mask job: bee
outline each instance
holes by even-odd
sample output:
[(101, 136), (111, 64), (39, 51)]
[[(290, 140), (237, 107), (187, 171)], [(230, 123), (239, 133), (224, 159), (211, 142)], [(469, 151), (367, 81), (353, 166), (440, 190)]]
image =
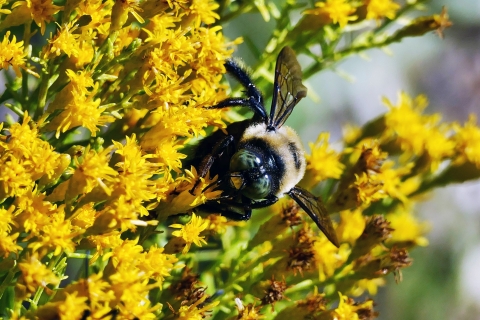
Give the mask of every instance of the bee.
[[(306, 169), (306, 163), (303, 146), (296, 132), (284, 124), (299, 101), (307, 95), (307, 89), (302, 83), (302, 70), (291, 47), (284, 47), (277, 57), (273, 90), (273, 98), (269, 114), (265, 109), (263, 96), (251, 79), (247, 71), (233, 59), (226, 60), (225, 69), (245, 88), (244, 97), (230, 97), (209, 108), (214, 109), (235, 106), (248, 107), (254, 113), (253, 118), (228, 124), (226, 132), (219, 130), (199, 142), (195, 156), (190, 164), (196, 167), (200, 177), (205, 177), (209, 172), (212, 177), (218, 175), (218, 180), (204, 189), (223, 190), (220, 197), (208, 201), (198, 208), (209, 212), (217, 212), (233, 220), (249, 220), (253, 209), (268, 207), (285, 195), (290, 196), (310, 217), (333, 244), (338, 247), (338, 241), (328, 213), (321, 199), (301, 188), (297, 185), (303, 177)], [(191, 189), (192, 194), (198, 184)]]

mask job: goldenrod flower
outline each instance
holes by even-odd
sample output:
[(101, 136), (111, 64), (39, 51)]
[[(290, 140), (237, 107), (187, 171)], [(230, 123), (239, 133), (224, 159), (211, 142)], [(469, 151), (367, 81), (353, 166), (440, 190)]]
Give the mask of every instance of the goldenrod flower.
[(334, 319), (343, 320), (359, 320), (361, 315), (367, 319), (375, 317), (375, 312), (373, 310), (374, 305), (373, 300), (366, 300), (365, 302), (356, 304), (354, 300), (345, 295), (343, 295), (339, 292), (340, 299), (338, 307), (333, 311)]
[(366, 292), (366, 291), (371, 295), (376, 295), (379, 287), (383, 286), (387, 283), (386, 282), (384, 278), (375, 278), (373, 279), (363, 279), (356, 282), (353, 285), (350, 289), (348, 293), (353, 296), (360, 296)]
[(11, 195), (18, 195), (23, 194), (32, 189), (34, 181), (44, 176), (51, 177), (54, 175), (57, 168), (63, 161), (61, 155), (54, 151), (53, 147), (47, 142), (39, 138), (39, 133), (36, 124), (30, 123), (31, 119), (25, 112), (22, 124), (18, 123), (13, 124), (8, 130), (9, 136), (0, 135), (0, 162), (3, 168), (0, 180), (0, 198)]
[(325, 236), (322, 235), (317, 238), (313, 245), (314, 250), (314, 254), (316, 265), (318, 269), (318, 273), (319, 279), (322, 282), (333, 275), (336, 269), (340, 267), (347, 259), (349, 252), (348, 246), (344, 245), (341, 245), (340, 248), (336, 248)]
[(340, 242), (347, 242), (353, 244), (360, 236), (365, 227), (365, 219), (362, 214), (362, 210), (357, 209), (351, 211), (349, 210), (340, 212), (340, 222), (336, 229), (337, 235), (339, 236)]
[(189, 8), (191, 11), (190, 15), (196, 16), (195, 21), (196, 19), (195, 25), (200, 28), (201, 23), (210, 24), (212, 24), (221, 17), (214, 11), (219, 8), (219, 4), (213, 1), (209, 0), (193, 0)]
[(75, 127), (82, 126), (88, 129), (92, 136), (96, 136), (97, 131), (99, 131), (98, 126), (102, 126), (114, 121), (114, 116), (103, 114), (106, 109), (106, 106), (100, 106), (101, 100), (95, 97), (98, 89), (98, 84), (96, 84), (91, 92), (87, 93), (74, 90), (72, 91), (73, 97), (69, 104), (65, 105), (62, 112), (54, 118), (52, 120), (45, 128), (47, 130), (54, 130), (56, 127), (56, 136), (57, 138), (68, 130)]
[(443, 31), (447, 28), (451, 27), (453, 24), (449, 19), (449, 14), (448, 16), (447, 10), (445, 6), (443, 6), (440, 14), (437, 14), (433, 15), (434, 24), (433, 22), (429, 27), (432, 28), (436, 28), (435, 32), (437, 33), (440, 38), (443, 38)]
[(49, 217), (53, 215), (57, 210), (57, 206), (49, 201), (45, 201), (45, 194), (40, 193), (36, 190), (29, 190), (21, 197), (17, 197), (15, 204), (18, 211), (16, 219), (15, 219), (18, 225), (19, 230), (27, 232), (29, 235), (28, 239), (37, 235), (41, 232), (42, 228), (50, 222)]
[(117, 270), (120, 268), (128, 269), (132, 267), (138, 267), (142, 262), (143, 258), (142, 254), (143, 250), (142, 246), (138, 245), (138, 239), (133, 240), (125, 240), (121, 246), (115, 248), (112, 252), (112, 257), (111, 262), (113, 266)]
[(86, 30), (94, 30), (99, 34), (105, 36), (109, 34), (110, 24), (110, 20), (111, 10), (113, 5), (113, 1), (108, 1), (104, 2), (101, 0), (92, 0), (88, 1), (82, 1), (76, 6), (76, 10), (79, 16), (79, 17), (86, 16), (90, 17), (89, 23), (79, 28)]
[(78, 26), (74, 25), (73, 21), (68, 24), (63, 26), (58, 30), (57, 35), (52, 39), (48, 41), (50, 45), (44, 55), (45, 60), (49, 55), (55, 56), (59, 56), (64, 53), (69, 57), (72, 55), (78, 56), (80, 53), (78, 45), (78, 39), (80, 35), (75, 33)]
[(20, 196), (24, 194), (33, 187), (34, 183), (31, 176), (30, 172), (25, 167), (23, 162), (13, 156), (7, 154), (0, 158), (0, 164), (2, 168), (2, 176), (0, 179), (0, 199), (4, 199), (8, 197), (14, 196)]
[(56, 110), (64, 110), (68, 104), (72, 103), (75, 95), (80, 95), (82, 94), (87, 95), (91, 90), (95, 83), (92, 77), (92, 71), (79, 71), (75, 72), (71, 69), (67, 69), (64, 74), (68, 77), (69, 83), (58, 93), (57, 93), (53, 101), (49, 105), (47, 109), (48, 112), (53, 112)]
[(8, 0), (0, 0), (0, 13), (3, 14), (10, 14), (11, 12), (10, 10), (6, 9), (1, 9), (2, 6), (8, 2)]
[(21, 233), (16, 233), (10, 234), (6, 232), (2, 232), (1, 234), (0, 232), (0, 256), (3, 256), (3, 258), (6, 258), (12, 253), (16, 254), (23, 249), (20, 245), (17, 244), (17, 240), (20, 234)]
[(147, 319), (155, 319), (155, 311), (161, 308), (161, 304), (152, 305), (152, 303), (149, 299), (149, 291), (158, 286), (158, 284), (149, 285), (145, 273), (136, 268), (131, 268), (129, 269), (122, 267), (109, 276), (109, 281), (111, 284), (111, 288), (115, 295), (116, 305), (120, 314), (128, 318), (135, 317)]
[(325, 15), (334, 23), (338, 23), (341, 28), (345, 27), (349, 21), (355, 21), (358, 17), (352, 15), (356, 11), (355, 7), (350, 4), (347, 0), (327, 0), (324, 2), (316, 2), (315, 5), (318, 8), (306, 10), (305, 9), (304, 14), (312, 15), (316, 15), (320, 16)]
[(119, 55), (124, 49), (129, 47), (134, 41), (138, 41), (141, 34), (142, 30), (137, 28), (131, 27), (125, 27), (127, 28), (123, 28), (118, 31), (118, 36), (116, 39), (114, 47), (115, 51), (115, 55)]
[(48, 284), (58, 285), (60, 283), (60, 279), (49, 269), (40, 261), (38, 256), (34, 254), (29, 257), (25, 260), (19, 262), (18, 266), (21, 273), (20, 278), (21, 283), (25, 288), (27, 293), (32, 294), (40, 287), (46, 288)]
[(439, 124), (440, 118), (440, 114), (426, 115), (421, 115), (421, 113), (428, 103), (426, 97), (421, 95), (413, 100), (405, 93), (401, 93), (398, 104), (395, 107), (388, 99), (384, 98), (384, 103), (390, 110), (385, 116), (385, 124), (387, 129), (383, 136), (386, 141), (393, 140), (398, 144), (404, 153), (401, 159), (407, 159), (413, 155), (418, 156), (424, 155), (428, 157), (429, 165), (432, 171), (437, 169), (442, 160), (452, 155), (454, 150), (454, 143), (448, 138), (449, 127), (444, 125)]
[(31, 242), (28, 247), (32, 249), (33, 252), (39, 251), (40, 256), (44, 256), (49, 251), (53, 252), (53, 255), (58, 255), (63, 252), (74, 253), (76, 245), (73, 240), (76, 237), (83, 232), (74, 232), (70, 221), (65, 219), (65, 215), (61, 207), (49, 219), (49, 223), (43, 226), (37, 240)]
[(235, 298), (235, 304), (239, 314), (237, 319), (240, 320), (251, 320), (264, 319), (265, 317), (259, 311), (260, 307), (255, 307), (255, 305), (254, 304), (250, 304), (246, 306), (244, 306), (242, 302), (239, 298)]
[(176, 237), (181, 237), (186, 243), (186, 244), (182, 252), (183, 254), (187, 253), (190, 249), (192, 242), (196, 245), (201, 247), (202, 243), (207, 244), (203, 236), (200, 236), (200, 233), (205, 230), (208, 226), (208, 221), (205, 221), (200, 217), (193, 213), (190, 221), (185, 225), (177, 224), (173, 224), (168, 227), (175, 228), (179, 228), (179, 230), (172, 232), (172, 235)]
[(353, 164), (350, 169), (345, 172), (340, 179), (337, 191), (333, 194), (328, 203), (331, 210), (344, 210), (351, 209), (362, 204), (366, 206), (385, 197), (386, 195), (383, 189), (383, 180), (381, 176), (382, 166), (387, 154), (380, 150), (376, 140), (365, 141), (361, 141), (362, 145), (361, 149), (354, 149), (350, 157)]
[(26, 65), (26, 60), (25, 58), (27, 54), (24, 50), (23, 45), (23, 41), (16, 42), (16, 36), (14, 35), (11, 41), (9, 40), (10, 36), (10, 31), (7, 31), (0, 45), (0, 69), (7, 69), (11, 66), (18, 78), (22, 76), (21, 69), (27, 70)]
[(73, 229), (80, 231), (85, 230), (89, 228), (93, 225), (96, 218), (97, 212), (94, 208), (94, 203), (89, 203), (76, 210), (74, 216), (68, 217), (71, 221)]
[[(204, 203), (208, 200), (214, 199), (221, 195), (222, 191), (220, 190), (212, 190), (218, 177), (209, 178), (208, 173), (206, 178), (200, 178), (194, 166), (190, 169), (192, 170), (184, 169), (184, 176), (179, 176), (170, 187), (166, 201), (160, 203), (156, 210), (159, 217), (172, 215), (180, 213), (184, 213)], [(192, 195), (192, 190), (195, 185), (196, 187), (194, 191)], [(174, 195), (171, 191), (175, 191)]]
[(457, 152), (457, 155), (454, 160), (454, 165), (459, 165), (464, 163), (468, 161), (473, 164), (478, 168), (480, 168), (480, 127), (476, 125), (477, 119), (475, 115), (471, 114), (468, 121), (464, 125), (463, 127), (457, 124), (454, 125), (455, 134), (451, 137), (455, 144), (455, 148)]
[(90, 275), (89, 277), (70, 284), (57, 293), (53, 300), (56, 301), (60, 301), (59, 305), (61, 305), (61, 301), (66, 299), (67, 295), (76, 296), (79, 302), (81, 302), (81, 297), (87, 298), (87, 306), (81, 311), (83, 313), (88, 310), (92, 318), (100, 318), (105, 317), (112, 312), (112, 308), (109, 303), (115, 303), (115, 296), (110, 284), (103, 278), (103, 272), (98, 272), (100, 273)]
[(219, 214), (211, 214), (206, 217), (206, 220), (208, 220), (208, 226), (207, 230), (208, 230), (214, 235), (219, 235), (224, 234), (227, 230), (229, 226), (244, 226), (246, 222), (244, 221), (235, 221), (229, 220), (225, 217)]
[(137, 0), (116, 0), (114, 4), (112, 9), (111, 24), (110, 33), (118, 30), (126, 23), (128, 18), (128, 14), (131, 13), (135, 18), (138, 22), (143, 23), (145, 22), (141, 15), (137, 11), (141, 12), (142, 10), (137, 4)]
[(6, 27), (24, 24), (29, 20), (33, 19), (40, 28), (42, 36), (45, 32), (47, 22), (48, 23), (54, 21), (54, 15), (60, 10), (64, 7), (54, 5), (52, 0), (28, 0), (26, 1), (21, 1), (15, 2), (12, 6), (13, 11), (8, 17), (2, 24)]
[(23, 248), (17, 244), (17, 239), (21, 233), (17, 232), (12, 234), (12, 224), (14, 227), (18, 227), (17, 223), (14, 219), (15, 206), (11, 205), (8, 209), (0, 208), (0, 256), (6, 258), (12, 253), (16, 253)]
[[(87, 241), (90, 243), (90, 247), (95, 249), (95, 253), (90, 260), (93, 264), (99, 257), (103, 257), (106, 259), (111, 255), (110, 250), (113, 250), (123, 244), (123, 240), (121, 238), (121, 231), (114, 231), (104, 234), (96, 235), (92, 235), (87, 237)], [(100, 229), (99, 232), (105, 229)], [(90, 227), (89, 231), (92, 229)]]
[(435, 14), (431, 16), (424, 16), (414, 19), (410, 24), (399, 30), (395, 33), (392, 39), (394, 41), (398, 41), (403, 38), (407, 37), (411, 37), (420, 36), (430, 31), (434, 31), (438, 34), (440, 38), (443, 38), (443, 31), (452, 25), (447, 12), (446, 7), (443, 7), (440, 14)]
[(81, 319), (83, 316), (85, 311), (89, 309), (88, 306), (88, 297), (84, 296), (78, 296), (77, 291), (72, 293), (66, 293), (63, 301), (50, 302), (42, 306), (37, 310), (35, 314), (38, 319), (45, 319), (50, 317), (53, 315), (59, 319)]
[(363, 204), (368, 205), (372, 202), (378, 201), (386, 196), (386, 195), (383, 189), (383, 180), (379, 179), (378, 175), (368, 175), (367, 173), (363, 173), (359, 176), (356, 176), (357, 179), (354, 183), (354, 187), (353, 189), (357, 191), (356, 197), (357, 205)]
[(402, 181), (403, 177), (407, 176), (411, 171), (412, 164), (411, 163), (403, 167), (397, 168), (392, 167), (396, 164), (390, 160), (384, 163), (381, 169), (381, 171), (377, 176), (378, 181), (381, 181), (382, 185), (381, 189), (385, 194), (393, 198), (399, 199), (405, 203), (408, 202), (407, 196), (415, 191), (418, 187), (420, 182), (419, 179), (414, 177), (408, 180)]
[(346, 145), (350, 145), (359, 139), (362, 133), (362, 128), (358, 126), (356, 126), (352, 124), (346, 124), (346, 125), (342, 127), (343, 136), (343, 140), (344, 140)]
[[(117, 150), (115, 151), (116, 155), (121, 155), (120, 160), (115, 165), (118, 171), (118, 175), (112, 184), (112, 203), (118, 202), (114, 206), (123, 210), (122, 206), (126, 204), (126, 208), (131, 207), (133, 210), (128, 209), (125, 213), (135, 219), (137, 215), (144, 216), (149, 214), (144, 202), (155, 198), (155, 182), (150, 178), (158, 173), (158, 164), (148, 161), (153, 155), (146, 154), (138, 144), (134, 134), (131, 138), (127, 137), (125, 145), (114, 141), (113, 143)], [(131, 215), (135, 214), (135, 218)]]
[[(129, 317), (133, 316), (142, 318), (153, 319), (155, 310), (162, 308), (160, 304), (152, 305), (148, 297), (149, 291), (157, 287), (161, 287), (162, 274), (165, 275), (166, 270), (169, 270), (169, 264), (153, 265), (153, 261), (149, 261), (145, 264), (146, 259), (151, 259), (154, 257), (143, 252), (143, 248), (137, 244), (137, 240), (125, 240), (122, 244), (106, 257), (111, 257), (110, 262), (110, 268), (106, 268), (111, 272), (108, 276), (111, 286), (120, 314)], [(149, 278), (161, 280), (160, 281), (149, 284)], [(161, 253), (153, 249), (152, 253)], [(177, 260), (170, 260), (174, 264)]]
[(428, 240), (424, 236), (427, 232), (429, 228), (428, 224), (424, 222), (422, 224), (413, 214), (411, 208), (405, 208), (399, 207), (396, 211), (386, 215), (386, 219), (390, 222), (390, 225), (393, 230), (391, 234), (391, 238), (387, 241), (394, 244), (399, 243), (402, 245), (413, 246), (411, 245), (428, 246)]
[(367, 10), (367, 14), (366, 19), (374, 19), (378, 20), (386, 17), (391, 20), (395, 18), (396, 12), (400, 9), (400, 5), (391, 0), (366, 0)]
[(165, 278), (171, 276), (170, 272), (176, 268), (175, 265), (179, 260), (173, 255), (164, 253), (164, 248), (151, 247), (145, 255), (144, 259), (142, 263), (139, 267), (146, 272), (149, 276), (149, 278), (154, 279), (160, 286), (164, 283)]
[(216, 306), (221, 302), (215, 301), (211, 303), (205, 305), (205, 301), (208, 297), (207, 295), (203, 295), (203, 297), (199, 299), (191, 305), (187, 305), (181, 306), (178, 312), (174, 312), (176, 316), (176, 319), (183, 320), (201, 320), (205, 318), (206, 313)]
[(67, 199), (71, 199), (80, 194), (85, 194), (90, 192), (97, 186), (101, 188), (107, 195), (111, 193), (111, 189), (107, 184), (108, 181), (113, 181), (114, 177), (118, 175), (117, 171), (110, 167), (109, 164), (111, 149), (105, 149), (101, 152), (97, 152), (88, 148), (80, 157), (74, 157), (74, 163), (75, 169), (72, 176), (69, 181), (69, 187), (67, 191)]
[(349, 261), (352, 261), (365, 255), (369, 253), (373, 249), (379, 245), (380, 245), (386, 240), (390, 238), (393, 230), (390, 226), (390, 224), (383, 216), (379, 215), (375, 215), (368, 218), (364, 229), (362, 233), (353, 246), (352, 251), (349, 257)]
[(306, 176), (310, 177), (317, 183), (329, 178), (339, 179), (345, 167), (340, 161), (340, 154), (331, 148), (328, 142), (329, 137), (329, 133), (321, 133), (318, 137), (315, 143), (308, 143), (311, 150), (311, 155), (306, 154), (307, 166), (307, 172)]
[(187, 156), (177, 151), (184, 146), (170, 138), (158, 142), (158, 146), (155, 151), (155, 153), (152, 157), (152, 160), (158, 162), (163, 166), (162, 171), (167, 172), (174, 171), (179, 173), (182, 166), (181, 160)]

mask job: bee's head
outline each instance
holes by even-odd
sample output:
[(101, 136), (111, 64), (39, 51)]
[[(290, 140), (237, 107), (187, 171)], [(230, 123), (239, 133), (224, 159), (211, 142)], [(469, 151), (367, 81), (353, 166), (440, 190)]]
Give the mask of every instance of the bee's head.
[(233, 156), (230, 161), (230, 179), (231, 185), (245, 196), (251, 199), (256, 200), (263, 199), (272, 193), (273, 186), (272, 181), (272, 176), (267, 171), (265, 165), (265, 160), (264, 155), (257, 151), (249, 148), (240, 148)]

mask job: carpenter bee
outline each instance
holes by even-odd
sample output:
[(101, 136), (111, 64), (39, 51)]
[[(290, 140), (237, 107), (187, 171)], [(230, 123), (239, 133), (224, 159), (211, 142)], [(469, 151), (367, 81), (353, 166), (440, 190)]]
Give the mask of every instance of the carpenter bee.
[[(200, 141), (195, 156), (190, 164), (196, 166), (200, 177), (205, 177), (209, 172), (212, 177), (218, 174), (218, 180), (206, 188), (223, 191), (219, 198), (210, 200), (200, 206), (201, 210), (220, 213), (228, 218), (235, 220), (249, 220), (253, 209), (267, 207), (277, 202), (279, 198), (288, 195), (309, 215), (320, 229), (335, 246), (340, 246), (327, 211), (321, 200), (297, 185), (304, 175), (306, 168), (303, 145), (293, 129), (283, 125), (299, 101), (307, 95), (307, 89), (302, 83), (302, 70), (291, 47), (284, 47), (279, 54), (276, 62), (272, 104), (268, 115), (265, 108), (262, 94), (257, 88), (246, 71), (233, 59), (226, 60), (225, 68), (245, 89), (245, 97), (228, 98), (209, 108), (214, 109), (232, 106), (246, 106), (254, 112), (252, 119), (231, 123), (226, 129), (226, 133), (219, 130)], [(191, 190), (192, 194), (199, 183)]]

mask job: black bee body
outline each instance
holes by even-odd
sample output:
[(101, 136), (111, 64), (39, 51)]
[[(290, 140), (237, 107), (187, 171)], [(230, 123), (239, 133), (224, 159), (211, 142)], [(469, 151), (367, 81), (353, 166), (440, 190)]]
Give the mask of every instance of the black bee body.
[(186, 163), (185, 167), (189, 169), (190, 165), (198, 168), (203, 160), (212, 153), (212, 151), (218, 143), (220, 141), (224, 140), (228, 135), (232, 136), (233, 143), (224, 150), (221, 154), (217, 155), (217, 159), (210, 169), (209, 174), (212, 177), (217, 176), (222, 176), (229, 171), (229, 164), (231, 158), (235, 152), (235, 147), (245, 130), (251, 123), (250, 118), (242, 121), (236, 122), (229, 124), (225, 130), (227, 134), (221, 130), (217, 130), (210, 135), (202, 139), (194, 149), (194, 157)]
[[(293, 129), (283, 125), (297, 103), (306, 95), (307, 89), (303, 85), (301, 79), (301, 69), (292, 48), (284, 47), (277, 58), (272, 105), (269, 116), (265, 109), (262, 95), (251, 80), (247, 72), (233, 60), (227, 60), (225, 66), (228, 72), (238, 80), (245, 88), (245, 98), (229, 98), (209, 108), (221, 108), (229, 106), (246, 106), (254, 112), (254, 118), (230, 124), (226, 129), (226, 134), (220, 129), (199, 143), (195, 156), (190, 163), (197, 168), (200, 177), (204, 177), (209, 173), (211, 177), (218, 176), (218, 181), (208, 187), (217, 190), (222, 190), (222, 194), (219, 198), (210, 200), (200, 206), (201, 210), (216, 212), (235, 220), (249, 220), (252, 209), (268, 207), (285, 195), (289, 195), (305, 210), (332, 243), (338, 247), (338, 241), (330, 219), (321, 200), (307, 191), (297, 187), (306, 170), (306, 163), (303, 146), (298, 136)], [(196, 185), (191, 192), (195, 192)]]

